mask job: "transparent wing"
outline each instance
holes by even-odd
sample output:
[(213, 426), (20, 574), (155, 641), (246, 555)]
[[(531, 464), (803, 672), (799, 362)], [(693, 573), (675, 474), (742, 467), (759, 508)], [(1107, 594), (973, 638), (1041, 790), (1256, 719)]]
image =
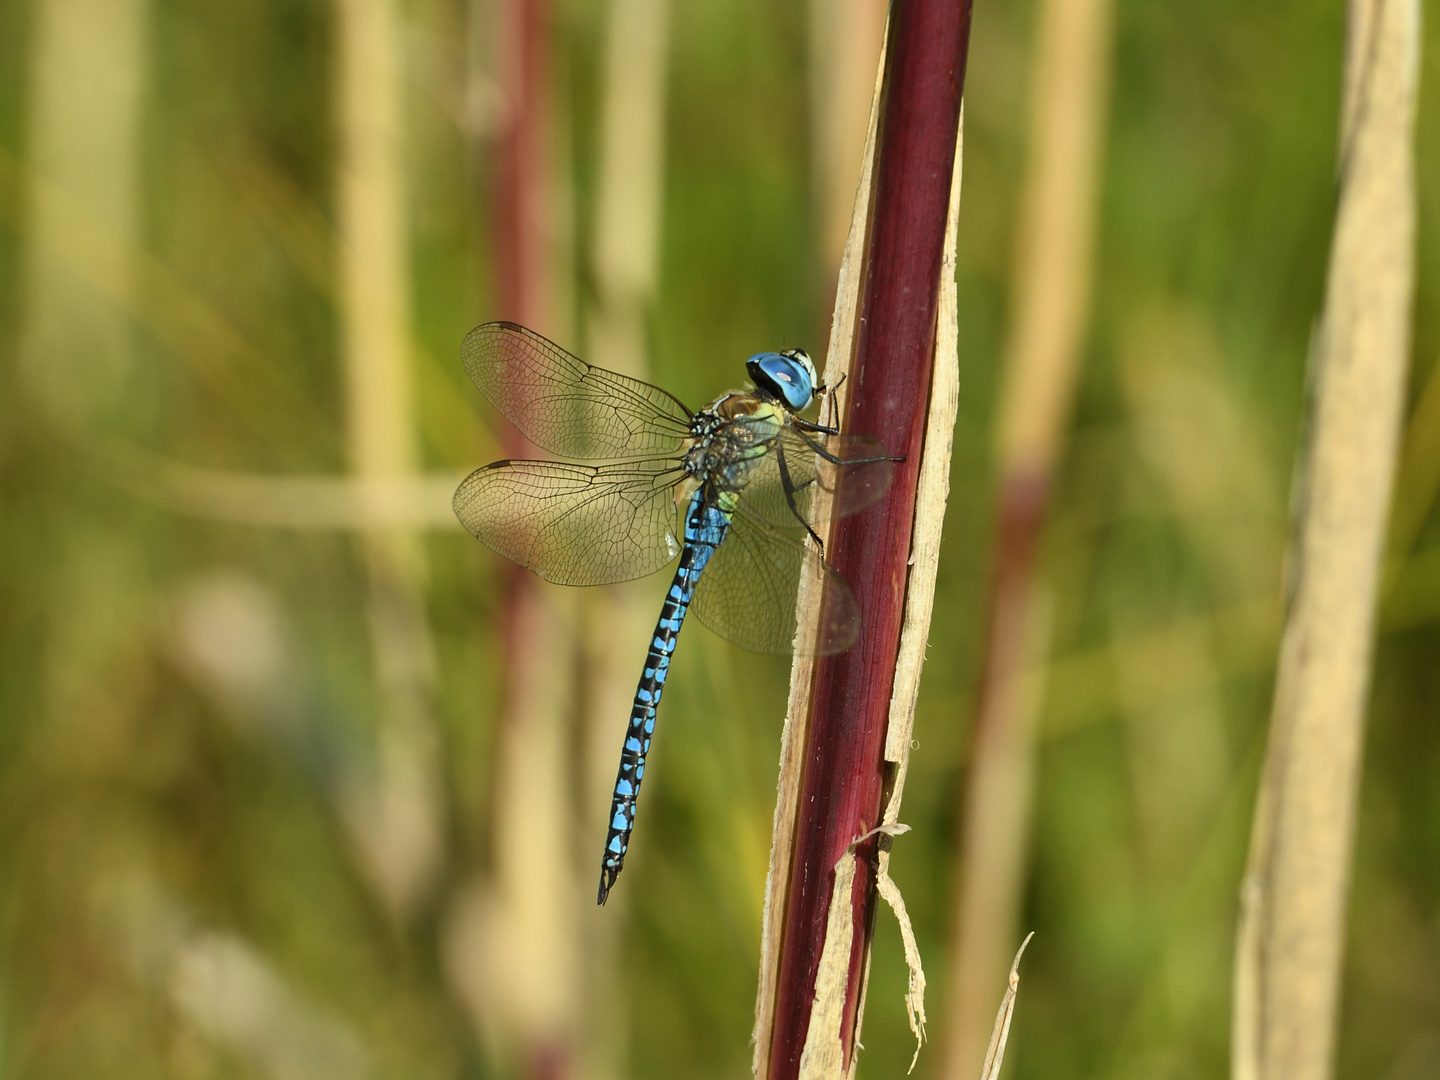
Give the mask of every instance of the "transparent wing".
[(530, 440), (551, 453), (574, 458), (628, 458), (676, 454), (689, 431), (690, 411), (670, 394), (648, 383), (589, 365), (539, 335), (513, 323), (493, 322), (478, 326), (467, 335), (460, 350), (468, 374), (482, 394)]
[[(780, 527), (798, 526), (797, 513), (804, 521), (814, 525), (855, 513), (879, 500), (890, 487), (893, 476), (893, 463), (884, 446), (871, 437), (854, 435), (818, 435), (787, 426), (748, 482), (741, 496), (741, 506), (756, 518)], [(827, 513), (818, 511), (815, 495), (822, 490), (834, 494), (833, 500), (818, 500), (829, 507)], [(825, 453), (840, 460), (839, 465), (818, 455), (815, 446), (823, 447)], [(786, 497), (786, 476), (795, 506), (793, 511)]]
[(789, 654), (795, 646), (797, 588), (803, 575), (823, 591), (823, 624), (811, 651), (820, 655), (840, 653), (852, 646), (859, 635), (859, 612), (851, 591), (842, 578), (816, 552), (795, 537), (742, 512), (736, 514), (730, 533), (714, 554), (700, 577), (693, 604), (694, 613), (710, 630), (754, 652)]
[(674, 462), (662, 460), (594, 466), (541, 461), (499, 461), (475, 471), (460, 484), (452, 503), (458, 519), (475, 537), (500, 554), (558, 585), (595, 585), (639, 578), (658, 570), (679, 554), (678, 518), (672, 489), (679, 478)]

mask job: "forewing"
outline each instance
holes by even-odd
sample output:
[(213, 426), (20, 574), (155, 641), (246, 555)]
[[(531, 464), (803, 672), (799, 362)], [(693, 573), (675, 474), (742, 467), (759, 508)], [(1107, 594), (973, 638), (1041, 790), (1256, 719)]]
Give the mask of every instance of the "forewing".
[(554, 583), (569, 585), (596, 585), (639, 578), (658, 570), (680, 553), (673, 488), (678, 476), (672, 462), (658, 461), (595, 466), (539, 461), (499, 461), (473, 472), (461, 483), (452, 501), (457, 517), (470, 532), (493, 550)]
[[(883, 445), (868, 436), (805, 434), (788, 425), (742, 492), (741, 504), (749, 513), (775, 526), (794, 527), (802, 521), (814, 525), (852, 514), (878, 501), (889, 489), (893, 476), (893, 462)], [(827, 455), (840, 459), (839, 465), (822, 458), (813, 447), (822, 447)], [(787, 498), (784, 477), (788, 477), (794, 509)], [(816, 499), (821, 490), (833, 497)]]
[(570, 458), (627, 458), (676, 454), (689, 431), (690, 412), (669, 393), (643, 381), (589, 365), (536, 333), (509, 322), (490, 322), (477, 327), (466, 336), (461, 351), (467, 373), (483, 395), (531, 441), (551, 453)]
[(692, 608), (698, 618), (714, 632), (753, 652), (789, 654), (795, 649), (797, 592), (803, 575), (822, 592), (822, 625), (813, 644), (800, 650), (826, 656), (847, 650), (858, 637), (860, 620), (855, 600), (844, 580), (811, 548), (792, 536), (742, 512), (737, 514), (729, 534), (713, 555), (700, 578)]

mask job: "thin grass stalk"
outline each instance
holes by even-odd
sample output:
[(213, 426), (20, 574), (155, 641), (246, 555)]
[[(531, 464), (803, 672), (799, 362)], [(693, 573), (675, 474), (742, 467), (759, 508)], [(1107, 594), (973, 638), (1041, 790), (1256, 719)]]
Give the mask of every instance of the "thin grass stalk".
[[(417, 459), (410, 358), (409, 243), (403, 136), (403, 24), (397, 0), (338, 0), (338, 97), (340, 137), (339, 185), (342, 319), (348, 453), (352, 470), (364, 481), (397, 481), (413, 475)], [(435, 664), (423, 593), (427, 569), (419, 536), (404, 529), (366, 531), (359, 539), (368, 585), (368, 624), (381, 701), (373, 769), (361, 768), (346, 780), (345, 815), (363, 865), (392, 916), (403, 922), (426, 896), (443, 857), (437, 732), (433, 713)]]
[[(34, 5), (28, 98), (28, 174), (24, 179), (24, 255), (18, 360), (24, 388), (49, 421), (76, 435), (91, 431), (130, 374), (133, 360), (128, 316), (134, 309), (141, 270), (135, 246), (141, 219), (141, 125), (148, 17), (146, 0), (42, 0)], [(87, 241), (97, 231), (110, 245)]]
[[(800, 1076), (813, 1016), (823, 1018), (814, 1037), (824, 1044), (815, 1057), (850, 1069), (876, 901), (879, 837), (883, 806), (896, 787), (899, 764), (884, 757), (908, 597), (912, 536), (926, 440), (947, 217), (950, 207), (971, 6), (914, 1), (892, 7), (876, 135), (870, 220), (856, 322), (843, 328), (843, 337), (854, 342), (843, 425), (847, 431), (877, 435), (906, 460), (897, 465), (895, 485), (881, 506), (840, 522), (832, 529), (826, 553), (853, 587), (865, 623), (860, 640), (848, 653), (818, 660), (802, 730), (786, 734), (787, 747), (803, 746), (797, 812), (777, 808), (777, 852), (792, 843), (786, 820), (794, 813), (793, 845), (787, 868), (772, 859), (764, 940), (780, 943), (772, 1009), (766, 1000), (770, 976), (763, 972), (757, 1018), (757, 1068), (772, 1080)], [(826, 945), (842, 970), (817, 991)], [(830, 1064), (813, 1064), (804, 1071), (821, 1076)], [(857, 859), (844, 858), (855, 843)], [(831, 904), (837, 879), (843, 888)], [(842, 883), (854, 874), (848, 894)]]
[(1037, 618), (1037, 551), (1054, 474), (1069, 420), (1089, 315), (1100, 150), (1106, 109), (1112, 16), (1111, 0), (1047, 0), (1041, 5), (1033, 70), (1030, 159), (1021, 210), (1012, 292), (1014, 316), (1007, 342), (997, 439), (998, 509), (992, 552), (984, 654), (960, 808), (960, 844), (943, 1075), (956, 1080), (977, 1076), (990, 1034), (993, 989), (1011, 955), (1024, 870), (1039, 690), (1024, 675), (1047, 650), (1046, 620)]
[(1326, 1080), (1331, 1075), (1365, 710), (1373, 649), (1378, 578), (1403, 402), (1413, 288), (1415, 208), (1413, 132), (1417, 75), (1419, 4), (1412, 0), (1379, 0), (1349, 5), (1338, 173), (1339, 193), (1322, 318), (1313, 349), (1307, 436), (1297, 483), (1297, 511), (1289, 560), (1290, 582), (1269, 739), (1242, 890), (1235, 969), (1232, 1033), (1232, 1075), (1238, 1080)]
[(833, 295), (849, 236), (854, 200), (864, 161), (868, 119), (872, 102), (872, 85), (882, 45), (888, 7), (886, 0), (810, 0), (810, 84), (813, 139), (813, 186), (820, 266), (829, 279), (826, 295)]
[(590, 311), (586, 329), (588, 353), (596, 364), (642, 378), (646, 367), (646, 324), (658, 277), (663, 175), (670, 6), (668, 0), (612, 0), (607, 22), (593, 251), (597, 302)]
[(461, 529), (453, 510), (453, 492), (465, 474), (447, 473), (390, 477), (287, 475), (208, 468), (154, 454), (127, 442), (113, 440), (102, 443), (108, 479), (135, 497), (178, 514), (253, 527), (306, 531), (371, 531), (393, 529), (457, 532)]
[[(640, 379), (648, 378), (648, 325), (658, 280), (664, 175), (670, 0), (612, 0), (607, 20), (602, 81), (597, 189), (592, 250), (596, 301), (586, 312), (585, 345), (590, 362)], [(635, 654), (622, 643), (646, 640), (655, 616), (642, 582), (627, 582), (585, 592), (580, 598), (582, 662), (579, 691), (583, 777), (578, 853), (581, 882), (598, 870), (598, 857), (615, 778), (615, 760), (635, 692)], [(613, 992), (614, 975), (620, 960), (620, 935), (632, 889), (612, 891), (603, 910), (587, 911), (584, 923), (584, 1000), (581, 1055), (584, 1073), (592, 1080), (622, 1076), (628, 1018), (625, 998)]]

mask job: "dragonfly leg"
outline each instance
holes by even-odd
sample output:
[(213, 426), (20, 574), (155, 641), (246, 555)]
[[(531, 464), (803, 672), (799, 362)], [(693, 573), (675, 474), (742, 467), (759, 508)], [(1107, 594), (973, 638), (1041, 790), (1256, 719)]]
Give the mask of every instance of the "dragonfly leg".
[(799, 417), (793, 416), (789, 419), (799, 429), (829, 435), (839, 434), (840, 430), (838, 426), (829, 426), (805, 420)]
[[(830, 414), (833, 421), (838, 411), (837, 394), (839, 389), (848, 378), (848, 373), (842, 373), (837, 382), (832, 386), (821, 385), (816, 392), (827, 395), (831, 407)], [(828, 434), (838, 434), (839, 430), (838, 425), (832, 428), (817, 424), (816, 428), (824, 431)]]
[(783, 445), (778, 439), (774, 447), (777, 454), (777, 462), (781, 477), (781, 485), (789, 508), (795, 517), (804, 527), (814, 541), (822, 557), (824, 556), (824, 543), (810, 523), (801, 514), (795, 501), (794, 494), (796, 489), (789, 472), (785, 457)]
[(879, 463), (885, 461), (897, 463), (905, 461), (904, 455), (898, 457), (885, 454), (860, 458), (842, 459), (830, 453), (820, 444), (808, 436), (807, 431), (831, 434), (838, 433), (816, 426), (801, 426), (801, 421), (795, 420), (800, 437), (816, 454), (829, 463), (844, 466)]

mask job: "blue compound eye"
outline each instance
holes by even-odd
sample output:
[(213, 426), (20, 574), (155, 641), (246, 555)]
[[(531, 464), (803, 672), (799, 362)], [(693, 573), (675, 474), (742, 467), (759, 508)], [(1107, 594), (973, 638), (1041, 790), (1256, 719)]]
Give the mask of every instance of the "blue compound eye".
[(779, 399), (792, 411), (803, 411), (813, 399), (817, 378), (813, 364), (805, 351), (796, 349), (778, 353), (761, 353), (750, 357), (746, 364), (747, 372), (758, 387)]

